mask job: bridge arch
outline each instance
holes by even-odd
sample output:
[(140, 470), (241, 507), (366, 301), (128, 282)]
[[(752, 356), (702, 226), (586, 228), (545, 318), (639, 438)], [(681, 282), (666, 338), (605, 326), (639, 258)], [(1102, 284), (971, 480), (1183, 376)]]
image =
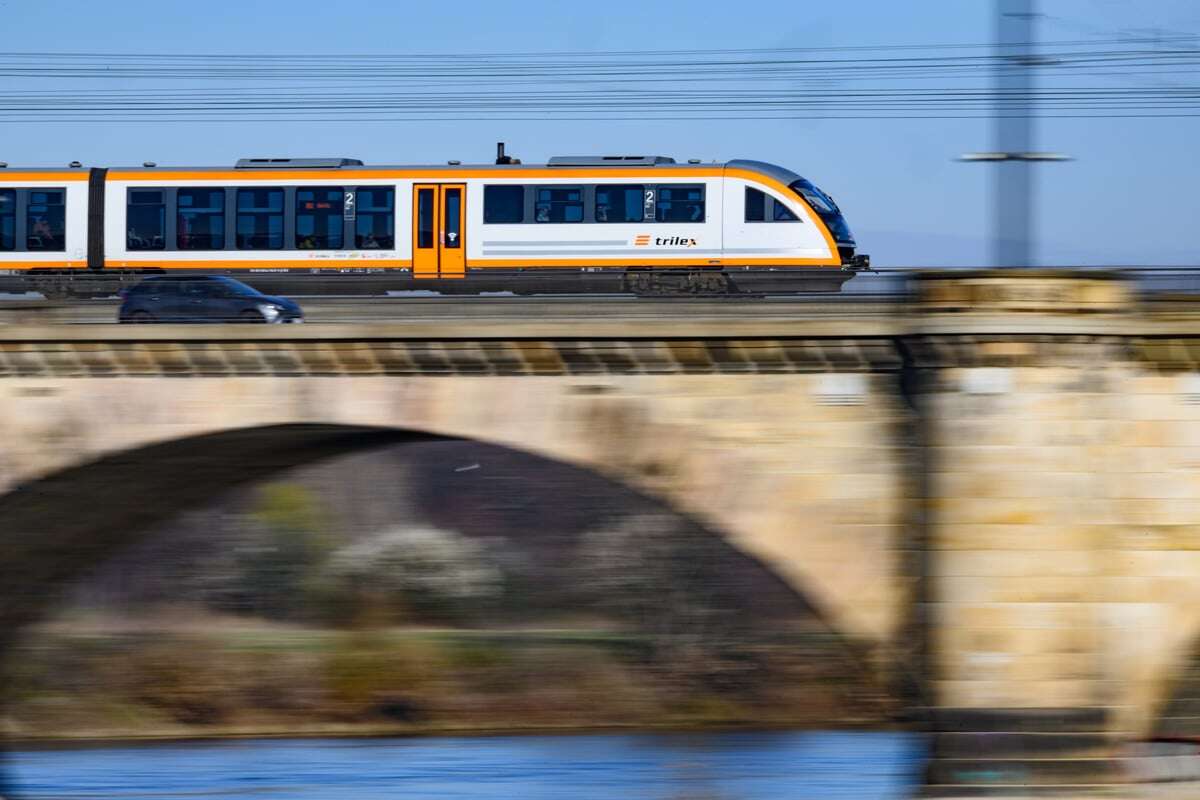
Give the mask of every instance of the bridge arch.
[(666, 504), (707, 529), (724, 533), (737, 549), (754, 557), (821, 608), (832, 626), (870, 652), (880, 669), (890, 669), (911, 589), (904, 565), (904, 450), (896, 429), (903, 416), (891, 392), (891, 377), (883, 374), (830, 382), (821, 374), (705, 375), (645, 375), (585, 376), (498, 375), (397, 378), (368, 375), (174, 378), (95, 377), (86, 380), (34, 378), (14, 380), (0, 399), (0, 492), (95, 460), (174, 440), (277, 425), (337, 425), (342, 430), (402, 430), (497, 445), (589, 470)]
[[(0, 586), (5, 600), (0, 605), (0, 643), (39, 617), (61, 587), (98, 564), (145, 539), (159, 523), (200, 506), (233, 489), (271, 478), (285, 471), (345, 455), (399, 445), (467, 442), (475, 440), (401, 428), (313, 423), (288, 423), (223, 430), (164, 441), (110, 454), (50, 474), (14, 488), (0, 498), (0, 518), (5, 520), (3, 540), (6, 556), (0, 564)], [(763, 565), (775, 586), (793, 594), (836, 635), (838, 631), (822, 613), (819, 604)], [(618, 483), (622, 487), (680, 517), (696, 522), (670, 502)], [(727, 535), (700, 525), (706, 532), (736, 546)], [(560, 465), (567, 469), (588, 470), (572, 465)]]

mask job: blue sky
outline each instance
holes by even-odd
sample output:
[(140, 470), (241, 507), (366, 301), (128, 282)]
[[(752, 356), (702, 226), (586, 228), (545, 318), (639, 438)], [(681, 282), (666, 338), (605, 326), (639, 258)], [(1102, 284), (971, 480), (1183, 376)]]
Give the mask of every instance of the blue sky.
[[(987, 166), (954, 162), (962, 152), (991, 149), (988, 123), (976, 120), (714, 120), (690, 122), (588, 121), (391, 122), (0, 123), (0, 159), (15, 165), (92, 164), (230, 164), (239, 157), (346, 155), (377, 164), (489, 160), (499, 139), (528, 163), (557, 154), (644, 152), (705, 159), (754, 158), (783, 164), (807, 176), (838, 198), (863, 248), (880, 265), (984, 264), (988, 257)], [(437, 3), (306, 0), (210, 0), (200, 3), (136, 0), (0, 0), (0, 25), (9, 51), (136, 53), (217, 53), (310, 54), (316, 64), (327, 54), (442, 53), (911, 45), (990, 42), (992, 35), (992, 0), (844, 0), (837, 2), (696, 0), (684, 1), (608, 0), (601, 4), (537, 0)], [(1038, 149), (1070, 154), (1073, 162), (1038, 166), (1038, 261), (1051, 264), (1200, 264), (1198, 118), (1147, 120), (1042, 120), (1037, 133)], [(1110, 38), (1161, 29), (1171, 33), (1200, 33), (1200, 2), (1190, 0), (1041, 0), (1040, 40)], [(11, 79), (12, 88), (37, 88), (37, 81)]]

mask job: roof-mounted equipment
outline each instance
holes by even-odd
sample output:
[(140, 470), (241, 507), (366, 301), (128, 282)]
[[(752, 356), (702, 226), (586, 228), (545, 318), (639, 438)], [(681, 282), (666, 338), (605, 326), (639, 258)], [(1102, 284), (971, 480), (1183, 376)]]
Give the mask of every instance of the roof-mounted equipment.
[(559, 156), (551, 157), (547, 163), (548, 166), (586, 166), (590, 167), (599, 166), (650, 166), (662, 164), (672, 164), (676, 163), (673, 158), (664, 156), (643, 156), (623, 155), (621, 156)]
[(497, 142), (497, 154), (495, 162), (498, 165), (506, 165), (519, 164), (521, 163), (520, 159), (514, 158), (505, 154), (505, 142)]
[(363, 162), (359, 159), (343, 158), (245, 158), (237, 160), (235, 168), (240, 169), (333, 169), (342, 167), (363, 166)]

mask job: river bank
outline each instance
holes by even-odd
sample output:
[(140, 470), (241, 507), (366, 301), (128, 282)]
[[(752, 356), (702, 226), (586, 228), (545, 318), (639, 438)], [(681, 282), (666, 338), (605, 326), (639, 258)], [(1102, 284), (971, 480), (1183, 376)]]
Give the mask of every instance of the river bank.
[(413, 726), (409, 727), (356, 725), (343, 727), (309, 726), (288, 729), (256, 728), (217, 728), (200, 732), (190, 730), (104, 735), (82, 732), (78, 734), (39, 737), (17, 736), (4, 739), (6, 747), (24, 750), (52, 750), (248, 741), (277, 741), (394, 739), (513, 738), (546, 736), (565, 737), (581, 737), (597, 735), (681, 735), (855, 733), (911, 733), (907, 727), (899, 723), (863, 720), (860, 724), (845, 720), (841, 724), (805, 727), (785, 724), (765, 724), (755, 721), (740, 723), (654, 723), (589, 725), (483, 727), (467, 726)]
[(352, 726), (305, 726), (282, 729), (249, 727), (227, 728), (160, 730), (150, 733), (111, 733), (81, 732), (48, 736), (5, 736), (5, 746), (19, 750), (69, 750), (73, 748), (172, 745), (205, 742), (262, 740), (288, 741), (378, 739), (452, 739), (468, 736), (473, 739), (514, 738), (531, 736), (653, 735), (854, 733), (913, 733), (910, 726), (900, 722), (868, 720), (843, 722), (807, 727), (784, 723), (740, 722), (672, 722), (614, 723), (568, 726), (522, 726), (518, 723), (508, 727), (462, 726), (415, 726), (403, 727), (363, 724)]
[(386, 628), (353, 631), (206, 619), (192, 628), (178, 623), (164, 629), (65, 625), (40, 630), (18, 649), (3, 728), (10, 741), (48, 743), (182, 740), (186, 739), (486, 735), (623, 731), (700, 731), (888, 728), (892, 713), (885, 696), (842, 665), (829, 641), (791, 637), (747, 647), (673, 652), (665, 660), (644, 637), (595, 628), (480, 630)]

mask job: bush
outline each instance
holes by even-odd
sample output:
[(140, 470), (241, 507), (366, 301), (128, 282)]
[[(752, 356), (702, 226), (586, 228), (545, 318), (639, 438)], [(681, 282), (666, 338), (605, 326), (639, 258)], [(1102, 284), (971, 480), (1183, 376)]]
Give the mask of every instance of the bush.
[(366, 540), (336, 551), (330, 559), (324, 575), (325, 589), (343, 619), (387, 623), (406, 618), (410, 620), (447, 620), (462, 616), (483, 602), (493, 598), (501, 591), (502, 575), (492, 564), (483, 545), (456, 533), (429, 527), (399, 527), (384, 531)]
[(272, 484), (261, 490), (257, 507), (251, 516), (248, 534), (233, 555), (233, 566), (227, 590), (218, 606), (236, 612), (253, 614), (272, 619), (312, 619), (319, 616), (321, 603), (319, 575), (333, 548), (331, 537), (326, 533), (327, 523), (310, 491), (303, 487), (290, 484)]

